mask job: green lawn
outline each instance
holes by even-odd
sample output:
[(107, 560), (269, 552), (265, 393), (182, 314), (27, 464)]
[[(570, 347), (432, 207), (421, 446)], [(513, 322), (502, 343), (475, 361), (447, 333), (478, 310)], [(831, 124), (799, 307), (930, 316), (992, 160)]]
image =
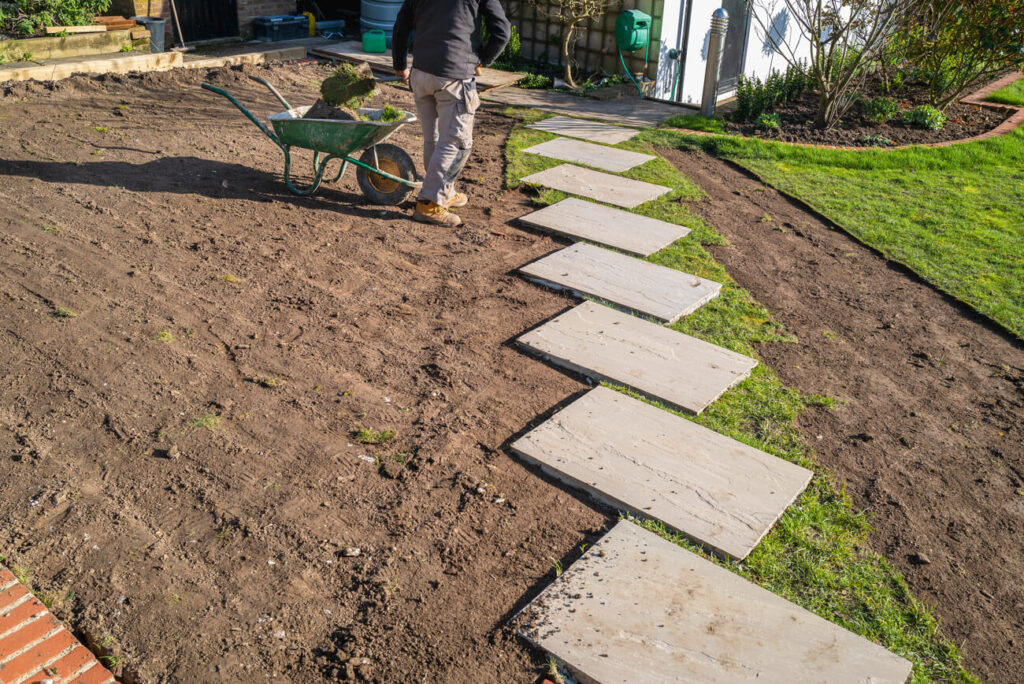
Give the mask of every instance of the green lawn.
[(1006, 104), (1024, 107), (1024, 79), (1022, 79), (994, 93), (987, 98), (989, 101)]
[[(833, 622), (873, 640), (914, 662), (913, 682), (974, 681), (961, 667), (958, 649), (940, 634), (937, 621), (910, 593), (902, 576), (884, 559), (863, 546), (870, 525), (832, 481), (828, 472), (813, 461), (813, 453), (801, 442), (794, 420), (808, 405), (831, 405), (828, 398), (804, 395), (784, 386), (771, 369), (760, 364), (749, 378), (725, 394), (699, 417), (683, 417), (815, 471), (811, 484), (750, 555), (741, 564), (725, 563), (721, 565)], [(653, 262), (724, 283), (721, 296), (672, 326), (677, 330), (756, 358), (755, 342), (792, 340), (770, 313), (730, 278), (728, 274), (710, 255), (704, 246), (723, 242), (721, 235), (688, 211), (687, 202), (702, 199), (703, 191), (661, 157), (621, 175), (672, 187), (671, 192), (634, 210), (638, 213), (689, 226), (694, 232), (649, 258)], [(559, 161), (523, 152), (524, 148), (555, 136), (518, 126), (513, 130), (506, 147), (506, 181), (513, 188), (522, 176), (556, 165)], [(698, 547), (650, 521), (639, 523), (682, 546), (706, 556)], [(617, 147), (646, 152), (654, 152), (646, 138), (652, 131)], [(531, 110), (507, 108), (505, 114), (527, 121), (550, 116)], [(561, 192), (538, 189), (537, 204), (549, 204), (566, 196)]]
[(1024, 339), (1024, 130), (990, 140), (941, 148), (918, 147), (898, 150), (845, 151), (795, 147), (767, 141), (721, 136), (696, 136), (674, 131), (644, 131), (642, 139), (659, 145), (698, 147), (742, 165), (778, 189), (800, 199), (847, 230), (854, 237), (914, 271), (931, 284), (957, 298)]

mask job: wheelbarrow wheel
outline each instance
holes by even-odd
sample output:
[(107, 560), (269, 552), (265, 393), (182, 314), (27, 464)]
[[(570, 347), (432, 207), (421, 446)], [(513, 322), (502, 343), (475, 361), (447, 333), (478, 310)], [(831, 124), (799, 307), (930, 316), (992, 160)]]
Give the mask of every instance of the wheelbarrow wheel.
[[(391, 144), (381, 143), (364, 151), (359, 161), (396, 177), (404, 179), (412, 183), (416, 180), (415, 167), (412, 158), (401, 148)], [(384, 177), (360, 166), (357, 169), (357, 181), (362, 192), (373, 203), (383, 205), (399, 205), (405, 201), (413, 191), (415, 187)]]

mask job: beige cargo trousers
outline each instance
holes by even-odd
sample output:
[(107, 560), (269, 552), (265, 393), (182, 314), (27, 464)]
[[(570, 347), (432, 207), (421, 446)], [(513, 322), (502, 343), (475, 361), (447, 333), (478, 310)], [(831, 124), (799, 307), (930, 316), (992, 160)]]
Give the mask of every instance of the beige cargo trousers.
[(414, 98), (423, 133), (423, 153), (425, 174), (418, 198), (444, 206), (452, 199), (455, 193), (454, 183), (468, 158), (472, 145), (472, 134), (475, 113), (480, 103), (476, 88), (475, 79), (446, 79), (412, 68), (409, 77), (409, 82)]

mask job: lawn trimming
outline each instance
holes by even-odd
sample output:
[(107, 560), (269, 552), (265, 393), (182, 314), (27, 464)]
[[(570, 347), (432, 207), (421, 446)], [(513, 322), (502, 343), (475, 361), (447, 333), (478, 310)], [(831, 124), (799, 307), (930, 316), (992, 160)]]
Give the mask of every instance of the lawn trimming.
[(1024, 79), (1020, 79), (1015, 82), (988, 96), (986, 99), (992, 102), (1017, 106), (1024, 107)]
[(1019, 337), (1024, 338), (1024, 131), (986, 140), (936, 148), (918, 146), (892, 150), (838, 150), (796, 146), (735, 136), (698, 136), (676, 131), (647, 131), (639, 136), (643, 141), (662, 146), (701, 149), (745, 167), (771, 186), (799, 199), (884, 256), (907, 267), (928, 282), (965, 303)]
[[(913, 597), (903, 577), (888, 561), (864, 546), (871, 526), (825, 469), (814, 462), (812, 451), (802, 443), (794, 419), (809, 405), (831, 405), (829, 398), (803, 395), (783, 385), (771, 369), (759, 364), (750, 377), (726, 393), (700, 416), (678, 415), (767, 452), (813, 470), (816, 474), (808, 487), (742, 564), (721, 562), (681, 536), (670, 533), (653, 521), (639, 521), (643, 526), (711, 560), (826, 619), (877, 642), (914, 662), (912, 681), (975, 681), (961, 666), (959, 650), (938, 631), (938, 623), (927, 608)], [(756, 358), (755, 343), (792, 341), (770, 313), (734, 282), (704, 247), (725, 242), (721, 235), (690, 212), (684, 202), (702, 199), (704, 192), (660, 156), (621, 175), (670, 187), (673, 191), (634, 210), (638, 213), (691, 227), (693, 233), (648, 258), (652, 262), (723, 283), (721, 295), (671, 328)], [(563, 162), (521, 151), (555, 136), (516, 125), (506, 145), (506, 181), (511, 188), (519, 185), (519, 178)], [(526, 124), (551, 115), (540, 112), (509, 107), (503, 113)], [(657, 152), (646, 140), (649, 131), (616, 147), (649, 153)], [(565, 193), (538, 188), (537, 204), (546, 205), (566, 197)]]

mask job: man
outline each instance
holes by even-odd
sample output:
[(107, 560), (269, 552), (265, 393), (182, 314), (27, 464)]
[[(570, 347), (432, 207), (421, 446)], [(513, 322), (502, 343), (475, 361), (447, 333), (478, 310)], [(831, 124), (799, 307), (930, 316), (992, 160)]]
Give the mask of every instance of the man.
[[(448, 209), (467, 205), (468, 199), (465, 194), (455, 191), (454, 182), (467, 160), (472, 144), (472, 130), (475, 112), (479, 105), (475, 79), (476, 70), (493, 62), (501, 53), (510, 36), (510, 25), (498, 0), (405, 0), (393, 29), (393, 64), (396, 74), (410, 83), (423, 131), (425, 175), (414, 215), (418, 221), (451, 227), (459, 226), (462, 220)], [(410, 31), (415, 31), (413, 49), (416, 65), (410, 70), (406, 64)], [(486, 22), (488, 39), (486, 45), (481, 45), (481, 19)]]

